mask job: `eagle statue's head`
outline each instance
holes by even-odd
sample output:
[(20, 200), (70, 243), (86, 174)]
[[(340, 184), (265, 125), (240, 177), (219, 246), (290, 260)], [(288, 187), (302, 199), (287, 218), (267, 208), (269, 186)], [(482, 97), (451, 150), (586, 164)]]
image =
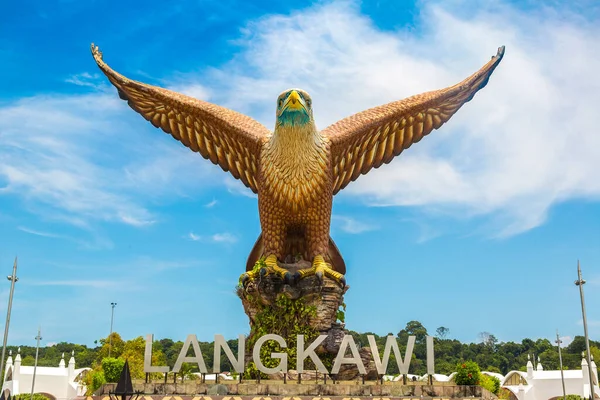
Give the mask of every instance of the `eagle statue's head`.
[(298, 127), (308, 125), (313, 120), (312, 105), (312, 100), (308, 93), (300, 89), (290, 89), (283, 92), (278, 96), (277, 103), (277, 127)]

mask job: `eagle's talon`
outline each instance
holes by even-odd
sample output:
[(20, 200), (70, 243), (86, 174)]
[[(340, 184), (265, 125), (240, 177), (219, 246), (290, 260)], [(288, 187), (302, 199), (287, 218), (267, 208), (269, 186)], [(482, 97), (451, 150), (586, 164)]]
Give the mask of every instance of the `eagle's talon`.
[(323, 282), (323, 271), (317, 271), (315, 274), (315, 275), (319, 281), (321, 285)]
[(285, 284), (292, 285), (294, 282), (294, 277), (290, 272), (286, 272), (284, 275), (283, 279)]
[(327, 277), (333, 280), (344, 287), (345, 287), (346, 283), (344, 275), (332, 269), (331, 265), (326, 262), (322, 256), (319, 255), (314, 258), (311, 268), (303, 269), (296, 273), (299, 279), (314, 275), (318, 280), (320, 285), (322, 285), (325, 277)]
[(250, 280), (250, 276), (246, 273), (243, 273), (241, 277), (241, 285), (245, 287), (246, 283)]

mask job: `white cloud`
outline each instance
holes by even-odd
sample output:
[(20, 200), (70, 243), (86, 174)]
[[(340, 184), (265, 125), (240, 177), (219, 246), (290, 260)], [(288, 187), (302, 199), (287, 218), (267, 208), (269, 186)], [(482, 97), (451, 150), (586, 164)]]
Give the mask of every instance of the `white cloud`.
[[(17, 227), (17, 229), (23, 232), (33, 235), (53, 239), (58, 239), (67, 240), (76, 243), (80, 248), (89, 249), (108, 249), (113, 248), (113, 243), (109, 239), (97, 234), (92, 230), (86, 228), (91, 237), (88, 238), (76, 237), (33, 229), (22, 226)], [(77, 220), (74, 225), (81, 225)]]
[[(456, 83), (475, 71), (494, 55), (499, 45), (506, 45), (506, 55), (487, 86), (446, 125), (404, 153), (390, 165), (386, 165), (353, 183), (342, 194), (371, 204), (389, 206), (418, 206), (460, 218), (481, 215), (491, 216), (493, 235), (512, 235), (543, 224), (552, 205), (571, 199), (600, 199), (600, 180), (596, 178), (600, 163), (595, 104), (600, 104), (600, 81), (596, 78), (600, 64), (600, 54), (588, 50), (600, 47), (600, 28), (572, 14), (530, 10), (522, 12), (497, 2), (493, 10), (474, 2), (461, 2), (455, 7), (433, 3), (423, 6), (420, 29), (395, 32), (382, 32), (353, 5), (345, 2), (332, 2), (286, 16), (271, 16), (250, 24), (239, 43), (244, 50), (230, 64), (209, 76), (211, 82), (222, 87), (211, 100), (253, 115), (268, 126), (273, 127), (273, 108), (276, 95), (285, 88), (295, 86), (304, 88), (312, 94), (317, 125), (322, 128), (345, 116), (373, 106)], [(468, 4), (469, 16), (463, 14)]]
[(42, 281), (32, 281), (26, 282), (30, 285), (37, 286), (65, 286), (80, 287), (103, 288), (112, 287), (117, 285), (116, 281), (106, 280), (46, 280)]
[(587, 281), (590, 285), (599, 286), (600, 286), (600, 276), (596, 276), (594, 277), (593, 277)]
[(342, 231), (352, 234), (357, 234), (378, 229), (377, 226), (358, 221), (354, 218), (345, 216), (337, 215), (333, 215), (332, 218), (333, 222), (337, 224)]
[[(588, 319), (587, 322), (588, 327), (600, 327), (600, 320), (592, 320)], [(577, 323), (578, 325), (583, 326), (583, 319), (579, 319)]]
[(208, 88), (200, 84), (196, 83), (191, 83), (183, 77), (179, 79), (182, 81), (182, 82), (175, 84), (170, 84), (165, 85), (168, 89), (177, 92), (181, 93), (194, 98), (206, 101), (209, 99), (211, 94)]
[(205, 205), (206, 208), (211, 208), (215, 206), (219, 202), (215, 199), (213, 199), (213, 200), (206, 204)]
[(64, 81), (79, 86), (85, 86), (95, 88), (99, 88), (105, 85), (104, 83), (100, 83), (100, 75), (96, 73), (97, 74), (91, 74), (85, 71), (84, 73), (72, 75)]
[(569, 345), (573, 340), (574, 339), (570, 336), (562, 336), (564, 337), (560, 337), (561, 344), (561, 348), (565, 348), (565, 347), (569, 346)]
[(212, 235), (211, 239), (215, 242), (224, 243), (233, 243), (237, 242), (237, 239), (233, 234), (225, 232), (226, 233), (220, 233)]
[[(272, 128), (276, 95), (287, 87), (303, 87), (311, 93), (318, 127), (322, 128), (349, 114), (377, 105), (458, 82), (479, 68), (504, 43), (507, 54), (487, 86), (440, 130), (436, 131), (395, 160), (349, 185), (341, 196), (380, 206), (416, 206), (423, 210), (464, 218), (489, 215), (494, 235), (511, 235), (542, 225), (551, 206), (568, 199), (600, 199), (600, 158), (597, 150), (600, 146), (594, 104), (600, 104), (599, 53), (589, 50), (600, 47), (600, 27), (578, 16), (549, 9), (520, 11), (496, 2), (491, 10), (477, 2), (425, 3), (415, 30), (381, 31), (351, 3), (334, 0), (285, 16), (267, 16), (249, 24), (237, 44), (241, 50), (228, 65), (196, 75), (172, 73), (165, 86), (247, 113)], [(251, 191), (200, 157), (155, 129), (118, 99), (113, 87), (106, 93), (61, 97), (38, 96), (0, 107), (0, 182), (6, 182), (0, 193), (22, 196), (31, 211), (85, 227), (93, 219), (145, 226), (159, 219), (150, 209), (152, 199), (188, 195), (196, 188), (222, 181), (230, 192), (255, 198)], [(85, 73), (68, 78), (74, 84), (92, 86), (96, 75)]]
[(240, 181), (229, 176), (226, 176), (223, 181), (224, 184), (228, 192), (235, 195), (239, 195), (251, 198), (257, 198), (257, 195), (255, 194)]
[(421, 244), (438, 237), (442, 234), (441, 230), (437, 228), (432, 224), (425, 219), (421, 218), (407, 218), (402, 221), (414, 224), (416, 226), (418, 234), (414, 237), (415, 243)]
[(161, 132), (157, 132), (127, 106), (111, 89), (111, 94), (99, 93), (84, 95), (38, 96), (21, 100), (0, 108), (0, 181), (3, 186), (0, 195), (13, 195), (23, 197), (25, 208), (47, 220), (64, 222), (88, 229), (94, 221), (117, 222), (139, 227), (154, 223), (158, 217), (149, 209), (149, 204), (156, 199), (189, 195), (204, 186), (214, 184), (213, 173), (206, 161)]
[(194, 241), (210, 242), (221, 243), (233, 243), (237, 242), (237, 237), (232, 234), (227, 232), (214, 234), (209, 236), (198, 235), (192, 232), (190, 232), (187, 236), (188, 239)]
[(62, 238), (65, 237), (61, 235), (48, 232), (39, 231), (32, 229), (31, 229), (24, 227), (19, 227), (16, 229), (18, 229), (23, 232), (39, 236), (51, 238)]

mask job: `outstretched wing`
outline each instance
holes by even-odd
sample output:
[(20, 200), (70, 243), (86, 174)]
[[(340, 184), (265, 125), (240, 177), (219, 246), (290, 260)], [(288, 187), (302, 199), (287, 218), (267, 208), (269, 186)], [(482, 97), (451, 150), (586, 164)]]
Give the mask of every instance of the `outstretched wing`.
[(361, 175), (390, 161), (404, 150), (420, 140), (434, 129), (438, 129), (454, 115), (462, 105), (471, 100), (477, 91), (485, 87), (492, 73), (504, 55), (504, 45), (491, 60), (472, 76), (453, 86), (440, 90), (428, 92), (367, 110), (341, 120), (323, 130), (322, 134), (328, 137), (331, 142), (331, 149), (334, 184), (334, 195)]
[(102, 59), (102, 55), (97, 46), (92, 45), (92, 54), (99, 67), (117, 89), (121, 99), (126, 100), (131, 108), (140, 114), (155, 126), (170, 134), (187, 147), (229, 172), (256, 193), (257, 189), (255, 176), (257, 172), (261, 147), (271, 133), (266, 127), (251, 118), (228, 109), (165, 89), (130, 80), (111, 69)]

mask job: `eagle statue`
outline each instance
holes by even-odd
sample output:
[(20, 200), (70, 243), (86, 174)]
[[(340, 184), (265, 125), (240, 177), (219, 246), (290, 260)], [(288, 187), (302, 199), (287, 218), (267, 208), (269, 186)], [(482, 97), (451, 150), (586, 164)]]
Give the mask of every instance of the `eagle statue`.
[[(105, 63), (99, 48), (92, 43), (91, 52), (98, 66), (116, 88), (120, 97), (154, 126), (169, 134), (193, 151), (229, 172), (257, 195), (260, 221), (262, 231), (247, 260), (246, 272), (241, 277), (242, 282), (256, 279), (260, 275), (275, 274), (291, 285), (304, 277), (316, 275), (321, 281), (324, 275), (345, 287), (346, 265), (330, 235), (330, 226), (333, 196), (361, 175), (390, 162), (403, 151), (445, 123), (486, 84), (504, 55), (504, 46), (500, 47), (496, 55), (475, 73), (456, 85), (420, 94), (363, 111), (343, 119), (322, 130), (318, 130), (314, 121), (312, 100), (308, 93), (300, 89), (285, 90), (277, 98), (275, 127), (273, 132), (250, 117), (220, 106), (162, 88), (131, 80), (113, 70)], [(285, 261), (299, 256), (311, 262), (311, 267), (292, 272), (285, 268)], [(254, 268), (261, 259), (263, 268)]]

